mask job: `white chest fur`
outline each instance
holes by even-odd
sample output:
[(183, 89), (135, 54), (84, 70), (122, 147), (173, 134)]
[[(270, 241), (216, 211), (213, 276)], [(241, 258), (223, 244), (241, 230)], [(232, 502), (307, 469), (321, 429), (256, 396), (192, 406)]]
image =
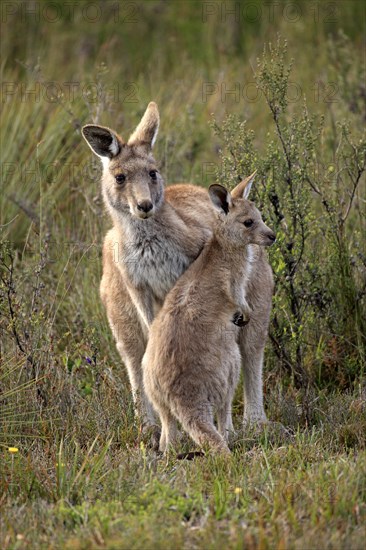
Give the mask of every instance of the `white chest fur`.
[(132, 284), (137, 288), (149, 288), (158, 299), (163, 300), (168, 292), (174, 285), (176, 281), (189, 265), (190, 261), (179, 245), (169, 234), (163, 227), (157, 227), (157, 223), (149, 223), (151, 220), (146, 220), (132, 230), (127, 233), (127, 237), (122, 244), (119, 262)]

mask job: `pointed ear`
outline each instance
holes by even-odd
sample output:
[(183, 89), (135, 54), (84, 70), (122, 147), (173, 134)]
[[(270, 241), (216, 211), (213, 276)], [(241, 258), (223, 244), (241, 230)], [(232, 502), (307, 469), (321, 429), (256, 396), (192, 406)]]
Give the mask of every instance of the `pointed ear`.
[(232, 197), (235, 198), (242, 198), (247, 199), (249, 195), (252, 184), (257, 171), (256, 171), (248, 177), (246, 178), (237, 185), (231, 192)]
[(128, 145), (133, 145), (137, 143), (141, 143), (146, 144), (152, 148), (155, 142), (158, 132), (160, 119), (157, 104), (154, 102), (150, 102), (140, 122), (133, 133), (130, 137), (128, 141)]
[(229, 209), (232, 204), (232, 199), (230, 193), (222, 186), (218, 184), (214, 184), (209, 187), (208, 193), (213, 204), (217, 210), (222, 213), (228, 214)]
[(120, 152), (123, 142), (119, 136), (113, 131), (106, 127), (89, 124), (82, 127), (82, 134), (85, 139), (92, 150), (97, 156), (111, 159), (116, 156)]

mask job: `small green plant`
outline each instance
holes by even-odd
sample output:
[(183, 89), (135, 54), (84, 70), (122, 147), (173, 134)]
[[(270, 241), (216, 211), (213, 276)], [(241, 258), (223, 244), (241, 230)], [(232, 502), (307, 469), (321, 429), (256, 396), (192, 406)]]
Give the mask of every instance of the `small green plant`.
[(64, 440), (61, 440), (57, 454), (57, 460), (55, 465), (56, 471), (56, 491), (54, 497), (56, 501), (64, 499), (75, 504), (83, 499), (89, 490), (91, 485), (96, 486), (101, 480), (103, 476), (108, 475), (108, 471), (101, 474), (100, 471), (104, 464), (105, 458), (111, 447), (112, 438), (102, 445), (100, 449), (96, 453), (94, 449), (99, 438), (97, 435), (88, 449), (82, 453), (78, 443), (74, 442), (70, 457), (70, 449), (66, 452)]
[[(262, 58), (258, 60), (255, 77), (258, 88), (263, 93), (272, 121), (273, 130), (268, 133), (266, 142), (256, 154), (254, 145), (255, 137), (247, 123), (232, 115), (228, 115), (221, 125), (214, 121), (212, 125), (215, 133), (222, 139), (221, 165), (217, 170), (218, 181), (227, 181), (234, 185), (254, 169), (258, 170), (257, 200), (269, 224), (277, 232), (277, 243), (270, 252), (276, 285), (270, 338), (275, 356), (297, 386), (304, 387), (315, 381), (320, 384), (329, 382), (327, 364), (333, 361), (337, 370), (332, 379), (345, 386), (359, 382), (365, 359), (365, 318), (362, 314), (365, 303), (365, 286), (363, 280), (365, 271), (364, 248), (361, 235), (366, 228), (366, 221), (360, 210), (360, 190), (366, 167), (366, 134), (357, 126), (351, 130), (349, 122), (336, 122), (331, 132), (325, 124), (325, 115), (315, 116), (308, 112), (305, 99), (301, 110), (289, 113), (288, 88), (292, 63), (286, 64), (287, 44), (279, 39), (276, 45), (264, 50)], [(328, 146), (329, 140), (333, 141), (333, 148)], [(316, 358), (313, 350), (318, 349)]]

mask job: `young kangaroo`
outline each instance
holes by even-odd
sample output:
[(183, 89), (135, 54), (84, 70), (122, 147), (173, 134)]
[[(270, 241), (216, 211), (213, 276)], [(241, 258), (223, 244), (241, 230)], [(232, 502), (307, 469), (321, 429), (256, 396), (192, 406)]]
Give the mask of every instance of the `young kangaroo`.
[[(215, 218), (206, 189), (187, 184), (173, 185), (164, 190), (164, 183), (152, 153), (159, 126), (159, 116), (157, 105), (151, 102), (136, 129), (126, 143), (117, 133), (108, 128), (95, 125), (85, 125), (82, 132), (91, 149), (101, 160), (103, 165), (102, 190), (104, 201), (114, 226), (106, 235), (103, 248), (103, 275), (100, 287), (101, 296), (120, 355), (127, 369), (132, 389), (136, 412), (144, 426), (154, 425), (155, 421), (152, 409), (143, 391), (141, 362), (146, 348), (149, 327), (162, 305), (166, 295), (180, 276), (197, 257), (212, 234)], [(262, 397), (262, 362), (271, 306), (273, 286), (271, 269), (261, 249), (254, 244), (251, 250), (252, 271), (247, 284), (248, 302), (252, 310), (251, 321), (238, 335), (243, 363), (245, 411), (244, 422), (266, 421)], [(241, 196), (240, 184), (231, 194), (236, 198)]]
[[(270, 246), (275, 240), (275, 235), (264, 223), (259, 212), (251, 201), (246, 200), (251, 184), (246, 179), (241, 186), (242, 198), (234, 199), (226, 189), (219, 185), (212, 185), (208, 191), (212, 202), (219, 212), (213, 235), (201, 254), (181, 277), (167, 296), (163, 306), (150, 329), (150, 335), (143, 361), (144, 385), (147, 395), (160, 417), (162, 428), (159, 449), (164, 452), (177, 437), (177, 419), (199, 447), (209, 446), (212, 450), (223, 453), (230, 453), (227, 443), (229, 432), (233, 429), (231, 419), (231, 404), (240, 373), (241, 357), (237, 339), (239, 329), (235, 325), (244, 325), (251, 315), (246, 296), (246, 286), (252, 267), (251, 245)], [(214, 425), (215, 413), (217, 417), (218, 431)]]

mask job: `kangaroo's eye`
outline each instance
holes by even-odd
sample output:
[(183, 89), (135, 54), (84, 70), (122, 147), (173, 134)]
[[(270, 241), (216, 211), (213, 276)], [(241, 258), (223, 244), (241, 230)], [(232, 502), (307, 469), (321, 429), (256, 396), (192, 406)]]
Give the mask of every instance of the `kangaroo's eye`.
[(125, 182), (126, 176), (123, 174), (119, 174), (115, 176), (115, 179), (118, 184), (121, 184)]
[(157, 172), (156, 170), (152, 170), (149, 172), (149, 176), (150, 176), (152, 180), (156, 180), (157, 178)]
[(252, 219), (247, 219), (249, 220), (246, 220), (243, 222), (245, 227), (251, 227), (253, 224), (254, 223)]

